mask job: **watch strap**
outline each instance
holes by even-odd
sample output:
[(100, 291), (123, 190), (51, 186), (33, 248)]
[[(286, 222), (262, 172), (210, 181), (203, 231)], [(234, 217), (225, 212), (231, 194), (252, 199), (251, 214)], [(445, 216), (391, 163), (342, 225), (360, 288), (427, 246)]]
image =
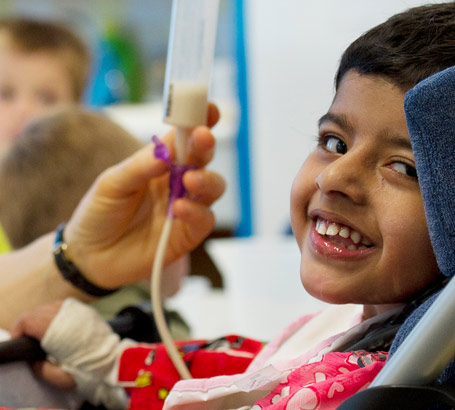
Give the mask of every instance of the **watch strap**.
[(102, 288), (90, 282), (82, 273), (78, 268), (68, 257), (66, 252), (68, 247), (63, 237), (63, 233), (66, 223), (62, 223), (57, 227), (53, 253), (55, 262), (62, 276), (75, 287), (90, 295), (100, 297), (109, 295), (117, 291), (119, 289), (108, 289)]

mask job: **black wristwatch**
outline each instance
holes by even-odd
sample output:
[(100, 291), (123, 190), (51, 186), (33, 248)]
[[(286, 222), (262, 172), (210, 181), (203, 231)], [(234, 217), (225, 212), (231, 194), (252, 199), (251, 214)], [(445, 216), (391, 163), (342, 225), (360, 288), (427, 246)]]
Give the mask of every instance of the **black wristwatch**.
[(114, 289), (108, 289), (102, 288), (88, 281), (73, 262), (68, 257), (66, 252), (68, 247), (63, 237), (63, 233), (66, 223), (62, 223), (57, 227), (53, 252), (55, 262), (62, 276), (74, 286), (77, 288), (90, 295), (100, 297), (109, 295), (119, 290), (118, 288)]

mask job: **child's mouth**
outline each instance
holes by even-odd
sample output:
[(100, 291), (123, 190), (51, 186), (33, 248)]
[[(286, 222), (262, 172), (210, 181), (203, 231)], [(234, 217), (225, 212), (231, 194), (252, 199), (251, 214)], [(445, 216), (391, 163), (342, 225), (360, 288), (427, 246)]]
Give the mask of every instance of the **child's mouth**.
[(346, 249), (351, 251), (366, 250), (374, 245), (366, 238), (362, 236), (362, 234), (347, 226), (340, 224), (318, 217), (315, 222), (315, 229), (318, 234), (322, 236), (341, 249)]

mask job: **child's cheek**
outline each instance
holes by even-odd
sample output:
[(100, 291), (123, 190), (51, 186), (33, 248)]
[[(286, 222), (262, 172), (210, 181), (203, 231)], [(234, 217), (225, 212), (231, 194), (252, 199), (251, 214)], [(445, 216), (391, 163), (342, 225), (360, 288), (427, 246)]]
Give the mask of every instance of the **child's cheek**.
[[(384, 280), (391, 284), (390, 289), (394, 293), (396, 300), (407, 297), (419, 291), (433, 281), (438, 275), (438, 270), (423, 214), (420, 214), (416, 208), (413, 211), (403, 212), (399, 218), (386, 217), (382, 220), (389, 222), (382, 226), (383, 245), (382, 250), (382, 257)], [(405, 216), (412, 215), (412, 218)]]
[[(305, 196), (301, 186), (301, 182), (298, 177), (294, 181), (291, 191), (291, 199), (290, 203), (291, 209), (290, 216), (291, 214), (291, 224), (293, 232), (297, 239), (299, 238), (304, 227), (305, 222), (307, 218), (307, 207), (308, 201)], [(300, 247), (300, 241), (298, 241), (299, 245)]]

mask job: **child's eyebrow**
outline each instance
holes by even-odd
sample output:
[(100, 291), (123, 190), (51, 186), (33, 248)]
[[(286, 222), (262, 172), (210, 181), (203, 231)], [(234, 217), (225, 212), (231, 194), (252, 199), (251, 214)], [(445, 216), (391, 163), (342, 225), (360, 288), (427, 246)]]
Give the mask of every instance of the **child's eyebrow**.
[(389, 145), (392, 145), (398, 148), (403, 148), (412, 151), (412, 146), (410, 141), (409, 138), (407, 138), (398, 134), (390, 134), (386, 132), (382, 137), (382, 138), (386, 140)]
[[(331, 122), (335, 124), (340, 127), (343, 131), (348, 132), (353, 132), (353, 127), (351, 123), (345, 115), (341, 114), (336, 114), (328, 112), (321, 117), (318, 121), (318, 126), (321, 127), (324, 122)], [(391, 134), (386, 131), (380, 137), (387, 141), (388, 144), (395, 146), (399, 148), (403, 148), (412, 151), (412, 146), (410, 140), (404, 136), (397, 134)]]
[(328, 113), (324, 114), (318, 121), (318, 126), (321, 127), (321, 125), (325, 122), (331, 122), (339, 126), (343, 131), (347, 132), (351, 132), (353, 131), (353, 127), (345, 115), (340, 114), (336, 114), (328, 112)]

